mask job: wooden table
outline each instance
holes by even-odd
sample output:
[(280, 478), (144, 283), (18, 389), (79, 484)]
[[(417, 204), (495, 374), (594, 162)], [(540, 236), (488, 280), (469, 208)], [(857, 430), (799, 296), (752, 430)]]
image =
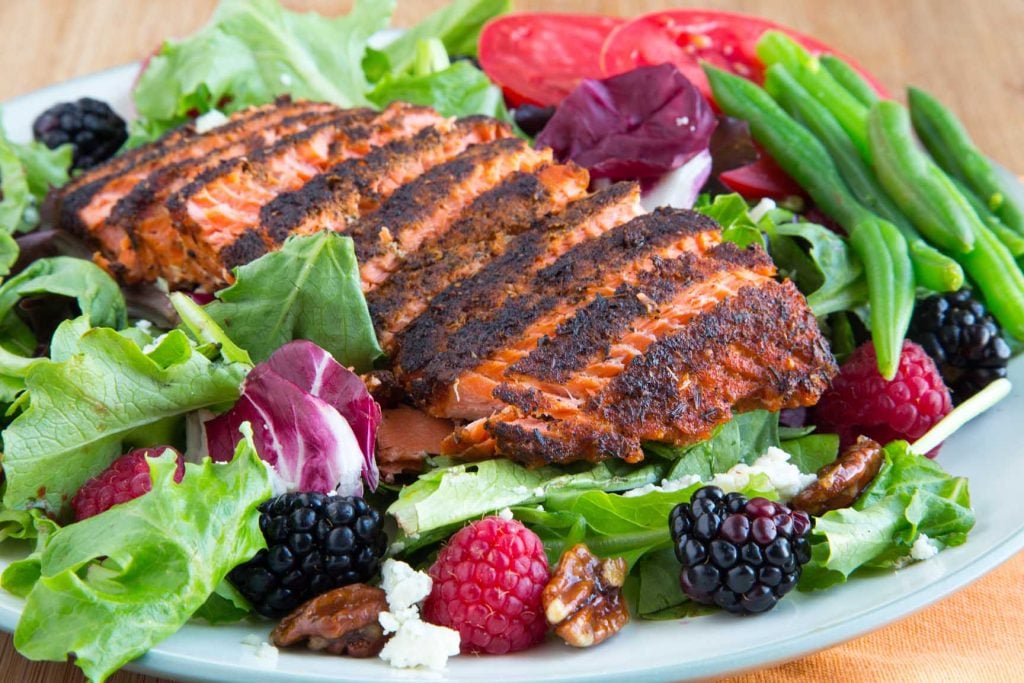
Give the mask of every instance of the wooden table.
[[(1024, 4), (1017, 0), (981, 0), (969, 3), (951, 0), (701, 0), (703, 6), (764, 15), (819, 38), (857, 59), (896, 94), (909, 82), (935, 93), (962, 116), (982, 148), (1011, 168), (1024, 170), (1024, 40)], [(5, 0), (0, 3), (0, 101), (61, 80), (143, 58), (166, 37), (183, 36), (198, 28), (210, 14), (217, 0)], [(0, 681), (12, 683), (79, 681), (82, 676), (70, 665), (29, 663), (14, 652), (8, 635), (0, 635)], [(685, 3), (665, 0), (518, 0), (520, 10), (549, 10), (629, 15)], [(998, 579), (1024, 578), (1024, 554), (991, 576), (950, 599), (967, 610), (979, 609)], [(396, 24), (410, 24), (443, 4), (445, 0), (399, 0)], [(885, 640), (885, 630), (817, 656), (840, 661), (870, 650), (874, 638)], [(350, 0), (300, 0), (286, 2), (290, 6), (333, 14), (348, 10)], [(913, 617), (908, 622), (931, 638), (942, 638), (942, 624), (935, 624), (934, 607)], [(813, 657), (763, 674), (766, 680), (812, 670)], [(907, 671), (916, 681), (943, 678), (942, 671)], [(118, 683), (152, 681), (149, 677), (123, 673), (113, 676)], [(1024, 590), (1002, 596), (1024, 613)], [(1016, 642), (1024, 642), (1024, 630), (1016, 620)], [(919, 649), (915, 643), (907, 642), (907, 656)], [(847, 670), (844, 680), (852, 680), (856, 672)]]

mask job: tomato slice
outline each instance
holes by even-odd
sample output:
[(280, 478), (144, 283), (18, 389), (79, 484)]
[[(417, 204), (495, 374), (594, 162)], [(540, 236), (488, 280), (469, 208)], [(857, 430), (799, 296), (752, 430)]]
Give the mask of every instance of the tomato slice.
[(651, 13), (637, 18), (615, 29), (609, 36), (601, 50), (601, 65), (606, 77), (642, 66), (672, 63), (713, 103), (709, 84), (699, 64), (701, 60), (761, 83), (764, 69), (755, 52), (756, 42), (766, 30), (776, 29), (786, 33), (814, 54), (831, 53), (845, 60), (866, 77), (880, 95), (888, 97), (885, 87), (855, 62), (820, 41), (759, 17), (721, 11), (678, 9)]
[(760, 199), (765, 197), (780, 200), (797, 195), (803, 196), (804, 193), (800, 186), (785, 173), (770, 156), (762, 152), (757, 161), (731, 170), (720, 173), (718, 177), (721, 183), (731, 190), (740, 194), (747, 199)]
[(609, 16), (544, 13), (524, 13), (500, 16), (486, 24), (480, 35), (478, 57), (482, 68), (491, 79), (501, 86), (509, 103), (513, 106), (526, 103), (542, 106), (557, 105), (585, 78), (602, 78), (599, 58), (602, 45), (615, 28), (625, 23), (623, 19)]

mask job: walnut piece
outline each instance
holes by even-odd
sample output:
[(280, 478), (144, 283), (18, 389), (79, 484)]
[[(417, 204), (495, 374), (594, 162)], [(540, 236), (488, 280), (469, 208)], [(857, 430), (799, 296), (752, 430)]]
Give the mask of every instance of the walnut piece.
[(547, 620), (554, 628), (554, 632), (573, 647), (588, 647), (598, 644), (616, 633), (629, 621), (630, 615), (620, 590), (627, 576), (627, 564), (623, 558), (602, 559), (592, 554), (585, 544), (577, 544), (563, 554), (550, 580), (542, 591), (542, 602)]
[(271, 642), (278, 647), (287, 647), (305, 641), (311, 650), (323, 650), (331, 654), (363, 658), (377, 656), (387, 640), (378, 621), (379, 614), (388, 609), (385, 592), (381, 589), (363, 584), (351, 584), (325, 593), (309, 601), (284, 618), (271, 634)]
[(821, 515), (828, 511), (848, 507), (854, 502), (875, 477), (880, 469), (884, 459), (881, 444), (861, 435), (856, 442), (850, 446), (834, 461), (820, 468), (817, 473), (817, 480), (790, 500), (789, 505), (793, 510), (802, 510), (812, 515)]

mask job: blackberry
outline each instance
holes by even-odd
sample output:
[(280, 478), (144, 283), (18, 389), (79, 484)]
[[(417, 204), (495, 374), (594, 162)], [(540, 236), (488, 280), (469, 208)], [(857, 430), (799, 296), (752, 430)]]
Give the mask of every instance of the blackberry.
[(690, 502), (677, 505), (669, 515), (669, 524), (676, 554), (682, 565), (680, 584), (684, 593), (695, 602), (718, 606), (732, 613), (749, 614), (767, 611), (796, 586), (803, 566), (810, 560), (809, 534), (812, 521), (807, 514), (761, 498), (748, 499), (739, 493), (724, 494), (719, 487), (705, 486), (695, 492)]
[(993, 381), (1007, 376), (1007, 365), (1011, 351), (1003, 336), (999, 325), (981, 302), (973, 298), (970, 290), (962, 289), (953, 293), (932, 296), (917, 303), (908, 336), (920, 345), (935, 362), (952, 394), (954, 404), (958, 404), (975, 394)]
[(553, 116), (556, 110), (555, 106), (541, 107), (530, 104), (523, 104), (513, 109), (513, 117), (516, 124), (523, 132), (532, 137), (538, 135), (544, 128)]
[(251, 602), (258, 613), (269, 618), (281, 618), (311, 598), (340, 586), (368, 581), (376, 572), (388, 545), (380, 513), (358, 497), (330, 496), (320, 493), (288, 493), (261, 503), (259, 524), (268, 546), (249, 561), (233, 569), (228, 576), (232, 584)]
[(126, 123), (106, 103), (90, 98), (83, 98), (75, 102), (60, 103), (43, 112), (33, 123), (34, 138), (52, 149), (69, 142), (73, 148), (73, 169), (86, 169), (110, 158), (118, 151), (128, 136)]

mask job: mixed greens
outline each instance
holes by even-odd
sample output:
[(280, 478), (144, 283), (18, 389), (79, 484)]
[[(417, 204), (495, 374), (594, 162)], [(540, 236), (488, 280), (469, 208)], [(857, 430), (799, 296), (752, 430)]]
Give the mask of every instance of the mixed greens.
[[(255, 507), (280, 490), (362, 495), (384, 507), (397, 526), (389, 553), (421, 565), (463, 524), (506, 508), (541, 538), (552, 564), (577, 542), (603, 557), (624, 557), (631, 571), (627, 592), (639, 618), (667, 620), (706, 612), (679, 591), (679, 569), (666, 521), (671, 511), (708, 483), (752, 497), (786, 500), (840, 455), (840, 437), (762, 410), (739, 414), (707, 440), (687, 447), (645, 443), (645, 461), (528, 468), (503, 458), (468, 463), (429, 457), (423, 474), (380, 487), (373, 448), (381, 411), (355, 373), (371, 371), (383, 356), (361, 288), (353, 240), (330, 232), (290, 238), (281, 248), (237, 269), (233, 283), (203, 305), (180, 292), (166, 299), (167, 321), (162, 327), (131, 310), (118, 283), (91, 261), (64, 255), (19, 260), (17, 236), (34, 231), (47, 190), (67, 182), (72, 149), (13, 144), (0, 133), (0, 361), (0, 402), (5, 406), (0, 538), (35, 542), (35, 551), (2, 572), (2, 588), (27, 599), (14, 643), (29, 658), (63, 660), (71, 654), (89, 678), (101, 680), (196, 617), (215, 624), (247, 617), (249, 606), (224, 577), (266, 546)], [(979, 153), (953, 116), (925, 93), (912, 91), (910, 111), (885, 100), (843, 59), (813, 55), (783, 34), (767, 33), (757, 48), (767, 70), (764, 86), (707, 65), (707, 80), (721, 111), (747, 122), (752, 136), (807, 193), (824, 216), (768, 200), (756, 203), (717, 187), (693, 200), (712, 172), (712, 130), (722, 125), (698, 89), (673, 67), (649, 67), (583, 86), (567, 98), (538, 139), (606, 178), (641, 179), (718, 222), (728, 243), (764, 246), (780, 271), (800, 288), (840, 360), (870, 336), (884, 377), (895, 374), (919, 287), (938, 292), (957, 291), (969, 277), (1008, 332), (1024, 338), (1024, 278), (1014, 257), (1024, 253), (1024, 201), (1004, 170)], [(485, 22), (509, 10), (508, 0), (458, 0), (388, 42), (379, 38), (395, 11), (395, 0), (359, 0), (350, 14), (334, 18), (288, 11), (273, 0), (223, 0), (208, 25), (189, 39), (164, 44), (147, 62), (133, 91), (139, 114), (129, 144), (141, 144), (212, 110), (228, 113), (288, 95), (358, 108), (402, 100), (434, 107), (445, 115), (509, 117), (501, 90), (470, 60)], [(845, 581), (857, 570), (903, 567), (922, 537), (939, 549), (964, 543), (974, 522), (966, 483), (898, 440), (885, 445), (881, 470), (852, 506), (817, 516), (799, 588), (816, 591)], [(178, 484), (172, 452), (151, 460), (152, 492), (72, 524), (71, 499), (83, 485), (132, 448), (177, 446), (190, 460)], [(913, 142), (912, 123), (932, 156)]]

